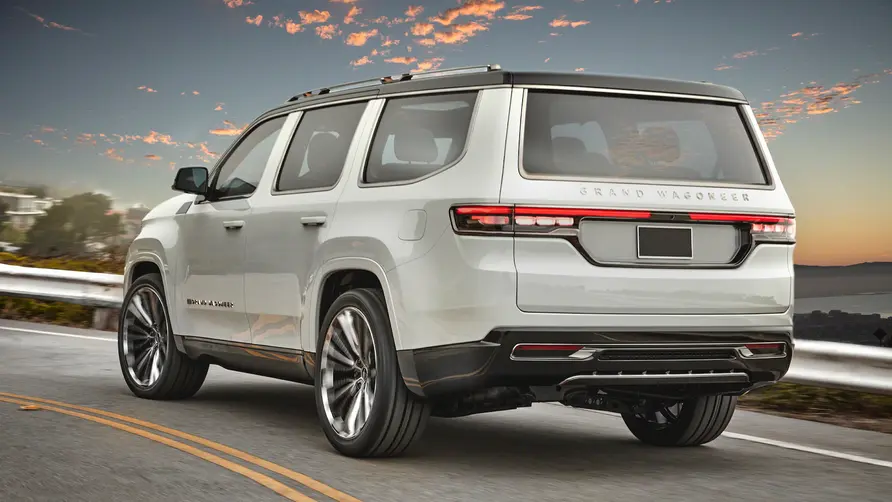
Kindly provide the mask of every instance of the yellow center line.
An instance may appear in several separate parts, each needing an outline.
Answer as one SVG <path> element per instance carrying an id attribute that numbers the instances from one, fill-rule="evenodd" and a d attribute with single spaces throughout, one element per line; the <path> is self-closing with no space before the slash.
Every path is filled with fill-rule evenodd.
<path id="1" fill-rule="evenodd" d="M 361 502 L 360 500 L 301 473 L 296 472 L 274 463 L 219 443 L 194 435 L 135 418 L 98 409 L 34 397 L 18 395 L 4 392 L 0 392 L 1 396 L 50 404 L 93 413 L 137 425 L 196 443 L 211 449 L 227 454 L 254 465 L 263 468 L 297 482 L 338 502 Z"/>
<path id="2" fill-rule="evenodd" d="M 270 477 L 231 461 L 181 442 L 175 441 L 169 438 L 127 425 L 101 418 L 70 410 L 44 405 L 39 408 L 109 426 L 165 445 L 179 450 L 212 463 L 236 473 L 240 474 L 292 501 L 299 502 L 316 502 L 312 499 L 280 482 Z M 34 403 L 24 400 L 5 397 L 0 397 L 0 401 L 25 406 L 34 406 Z"/>

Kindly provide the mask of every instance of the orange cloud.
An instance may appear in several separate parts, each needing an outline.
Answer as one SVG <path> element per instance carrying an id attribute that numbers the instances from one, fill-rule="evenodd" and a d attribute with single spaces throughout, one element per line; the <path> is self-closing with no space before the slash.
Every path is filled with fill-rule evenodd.
<path id="1" fill-rule="evenodd" d="M 32 142 L 41 146 L 47 146 L 45 142 L 43 140 L 39 139 L 33 139 Z"/>
<path id="2" fill-rule="evenodd" d="M 548 63 L 549 62 L 551 58 L 550 57 L 546 57 L 548 58 L 545 58 L 544 63 Z"/>
<path id="3" fill-rule="evenodd" d="M 214 109 L 214 111 L 222 111 L 223 109 L 223 105 L 226 103 L 219 102 L 221 103 L 217 103 Z"/>
<path id="4" fill-rule="evenodd" d="M 142 85 L 137 88 L 137 90 L 142 90 L 148 93 L 157 93 L 158 91 L 152 88 Z"/>
<path id="5" fill-rule="evenodd" d="M 431 47 L 429 46 L 434 46 L 436 45 L 436 41 L 434 39 L 430 38 L 426 38 L 424 39 L 420 39 L 415 42 L 419 44 L 419 45 L 426 46 Z"/>
<path id="6" fill-rule="evenodd" d="M 362 9 L 354 5 L 353 5 L 343 20 L 344 24 L 350 24 L 355 22 L 357 16 L 362 13 Z"/>
<path id="7" fill-rule="evenodd" d="M 410 5 L 406 10 L 404 14 L 408 18 L 415 19 L 418 15 L 422 14 L 424 10 L 424 6 L 416 6 Z"/>
<path id="8" fill-rule="evenodd" d="M 157 161 L 162 159 L 163 158 L 159 156 L 154 154 L 148 154 L 143 157 L 146 159 L 152 161 Z"/>
<path id="9" fill-rule="evenodd" d="M 737 67 L 725 64 L 721 64 L 723 65 L 719 65 L 714 68 L 715 71 L 723 71 L 727 70 L 734 69 Z"/>
<path id="10" fill-rule="evenodd" d="M 426 60 L 418 62 L 416 69 L 412 72 L 419 72 L 435 70 L 439 68 L 445 59 L 441 57 L 437 57 Z"/>
<path id="11" fill-rule="evenodd" d="M 791 37 L 795 38 L 797 37 L 801 37 L 803 34 L 803 32 L 798 32 L 791 34 Z"/>
<path id="12" fill-rule="evenodd" d="M 378 35 L 379 33 L 378 29 L 370 29 L 372 30 L 365 31 L 355 32 L 348 35 L 346 41 L 346 45 L 357 46 L 362 46 L 366 44 L 369 39 Z"/>
<path id="13" fill-rule="evenodd" d="M 432 23 L 419 22 L 413 25 L 410 31 L 412 35 L 419 36 L 426 36 L 433 32 L 435 28 Z"/>
<path id="14" fill-rule="evenodd" d="M 430 20 L 445 26 L 450 25 L 459 17 L 463 16 L 478 17 L 489 19 L 493 19 L 496 13 L 505 8 L 505 2 L 492 0 L 466 0 L 463 4 L 458 7 L 448 9 L 433 17 Z"/>
<path id="15" fill-rule="evenodd" d="M 253 2 L 249 0 L 223 0 L 224 4 L 229 8 L 235 8 L 247 5 L 253 4 Z"/>
<path id="16" fill-rule="evenodd" d="M 806 86 L 782 95 L 777 100 L 762 103 L 754 111 L 764 136 L 769 140 L 777 138 L 785 132 L 787 126 L 813 116 L 830 114 L 860 103 L 860 101 L 852 98 L 851 94 L 866 84 L 879 82 L 880 73 L 874 73 L 860 76 L 849 82 L 840 82 L 828 88 L 813 82 Z"/>
<path id="17" fill-rule="evenodd" d="M 124 158 L 113 148 L 109 148 L 102 154 L 112 160 L 123 162 Z"/>
<path id="18" fill-rule="evenodd" d="M 225 127 L 222 128 L 212 129 L 209 132 L 214 135 L 221 136 L 238 136 L 246 128 L 247 124 L 241 127 L 237 127 L 235 124 L 228 120 L 224 120 L 223 123 Z"/>
<path id="19" fill-rule="evenodd" d="M 552 27 L 568 27 L 575 28 L 586 25 L 590 24 L 590 21 L 585 20 L 575 21 L 570 21 L 566 19 L 566 16 L 560 16 L 562 17 L 553 20 L 548 24 Z"/>
<path id="20" fill-rule="evenodd" d="M 301 20 L 301 24 L 305 25 L 309 24 L 320 23 L 324 23 L 328 21 L 331 16 L 331 12 L 326 11 L 315 10 L 311 12 L 303 11 L 299 11 L 299 15 Z"/>
<path id="21" fill-rule="evenodd" d="M 488 27 L 475 21 L 469 23 L 454 25 L 452 30 L 445 32 L 440 32 L 434 33 L 434 40 L 439 43 L 447 44 L 451 45 L 464 43 L 470 38 L 474 36 L 479 32 L 488 30 Z"/>
<path id="22" fill-rule="evenodd" d="M 357 2 L 359 0 L 328 0 L 332 3 L 351 4 L 353 4 Z"/>
<path id="23" fill-rule="evenodd" d="M 316 35 L 323 39 L 332 39 L 336 35 L 341 33 L 338 29 L 338 25 L 332 24 L 326 25 L 320 25 L 315 28 Z"/>
<path id="24" fill-rule="evenodd" d="M 382 47 L 389 47 L 395 45 L 399 45 L 400 41 L 401 40 L 396 40 L 392 39 L 388 36 L 384 36 L 382 41 L 381 43 Z"/>
<path id="25" fill-rule="evenodd" d="M 172 161 L 170 163 L 169 161 L 169 166 L 170 170 L 174 170 L 175 166 L 176 166 L 176 162 Z"/>
<path id="26" fill-rule="evenodd" d="M 176 146 L 179 144 L 175 141 L 174 141 L 170 135 L 157 132 L 152 129 L 148 135 L 142 138 L 136 137 L 137 139 L 141 139 L 144 143 L 151 144 L 155 144 L 159 143 L 170 146 Z"/>
<path id="27" fill-rule="evenodd" d="M 530 19 L 534 16 L 527 13 L 538 10 L 543 9 L 543 6 L 534 5 L 536 6 L 517 6 L 513 7 L 511 12 L 503 17 L 502 19 L 516 21 L 520 21 Z"/>
<path id="28" fill-rule="evenodd" d="M 49 133 L 54 132 L 57 130 L 55 128 L 48 126 L 42 126 L 39 130 L 43 133 Z"/>
<path id="29" fill-rule="evenodd" d="M 735 59 L 744 59 L 755 56 L 760 55 L 760 53 L 756 50 L 750 50 L 748 51 L 739 52 L 731 56 Z"/>
<path id="30" fill-rule="evenodd" d="M 396 57 L 385 59 L 385 62 L 389 63 L 409 65 L 413 64 L 417 62 L 417 58 L 411 57 L 400 56 Z"/>
<path id="31" fill-rule="evenodd" d="M 263 16 L 259 14 L 253 18 L 249 16 L 245 18 L 246 22 L 249 24 L 253 24 L 256 26 L 260 26 L 263 20 Z"/>
<path id="32" fill-rule="evenodd" d="M 369 56 L 364 56 L 356 60 L 351 61 L 351 65 L 355 67 L 360 66 L 362 66 L 373 63 Z"/>
<path id="33" fill-rule="evenodd" d="M 575 68 L 574 72 L 584 72 L 585 70 L 585 68 L 583 67 L 582 67 Z"/>

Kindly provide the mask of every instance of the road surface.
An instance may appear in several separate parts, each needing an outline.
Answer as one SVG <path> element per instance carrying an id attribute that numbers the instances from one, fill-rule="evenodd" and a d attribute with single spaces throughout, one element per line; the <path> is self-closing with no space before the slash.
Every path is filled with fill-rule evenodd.
<path id="1" fill-rule="evenodd" d="M 95 501 L 315 500 L 366 501 L 637 501 L 668 500 L 701 501 L 887 501 L 892 487 L 892 436 L 738 410 L 725 436 L 702 448 L 660 449 L 638 444 L 617 416 L 541 403 L 528 409 L 453 419 L 432 419 L 425 436 L 408 457 L 363 461 L 336 455 L 318 428 L 311 387 L 236 373 L 213 367 L 202 390 L 191 401 L 153 402 L 132 397 L 121 377 L 112 333 L 0 320 L 0 500 Z"/>

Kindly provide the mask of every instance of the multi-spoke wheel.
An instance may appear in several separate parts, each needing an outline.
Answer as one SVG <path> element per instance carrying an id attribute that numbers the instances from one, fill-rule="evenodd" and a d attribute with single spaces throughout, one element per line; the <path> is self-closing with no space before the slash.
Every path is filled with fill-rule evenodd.
<path id="1" fill-rule="evenodd" d="M 367 319 L 358 308 L 348 306 L 339 311 L 326 331 L 318 363 L 321 368 L 322 404 L 330 425 L 339 436 L 345 439 L 352 439 L 358 435 L 368 420 L 375 399 L 376 367 L 376 353 L 374 339 Z"/>
<path id="2" fill-rule="evenodd" d="M 623 419 L 632 434 L 645 443 L 658 446 L 692 446 L 701 445 L 712 441 L 722 434 L 730 422 L 736 407 L 737 397 L 717 395 L 693 398 L 653 408 L 647 414 L 623 414 Z"/>
<path id="3" fill-rule="evenodd" d="M 346 455 L 356 457 L 393 456 L 401 454 L 421 435 L 429 416 L 429 405 L 411 394 L 405 385 L 400 374 L 389 319 L 381 291 L 369 289 L 354 289 L 342 294 L 331 306 L 323 321 L 318 343 L 315 382 L 317 409 L 322 427 L 328 439 L 337 450 Z"/>
<path id="4" fill-rule="evenodd" d="M 165 300 L 162 280 L 159 274 L 147 274 L 134 281 L 124 299 L 119 322 L 118 345 L 119 359 L 126 383 L 133 393 L 140 397 L 152 399 L 178 399 L 192 396 L 202 385 L 208 370 L 208 364 L 192 360 L 176 350 Z"/>

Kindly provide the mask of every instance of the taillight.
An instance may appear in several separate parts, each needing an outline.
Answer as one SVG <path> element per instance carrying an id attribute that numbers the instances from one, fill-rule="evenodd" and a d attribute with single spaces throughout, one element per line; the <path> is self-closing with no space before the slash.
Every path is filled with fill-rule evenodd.
<path id="1" fill-rule="evenodd" d="M 796 231 L 795 219 L 781 216 L 717 213 L 655 213 L 645 210 L 599 209 L 589 208 L 569 208 L 487 205 L 471 205 L 452 208 L 456 233 L 464 234 L 483 235 L 547 234 L 557 236 L 567 236 L 562 230 L 577 230 L 582 219 L 595 219 L 629 221 L 667 221 L 678 224 L 691 223 L 721 223 L 747 227 L 755 242 L 794 243 Z"/>
<path id="2" fill-rule="evenodd" d="M 457 233 L 468 234 L 481 234 L 494 235 L 504 234 L 509 235 L 513 233 L 513 208 L 506 206 L 462 206 L 453 208 L 455 228 Z"/>
<path id="3" fill-rule="evenodd" d="M 624 220 L 638 220 L 650 218 L 651 213 L 647 211 L 577 208 L 524 207 L 498 206 L 461 206 L 453 208 L 455 229 L 458 233 L 498 235 L 521 233 L 526 234 L 540 234 L 562 229 L 577 229 L 580 221 L 585 218 Z"/>
<path id="4" fill-rule="evenodd" d="M 753 239 L 758 242 L 791 243 L 795 243 L 796 231 L 795 219 L 777 216 L 708 213 L 690 213 L 691 221 L 700 222 L 735 223 L 748 225 Z"/>

